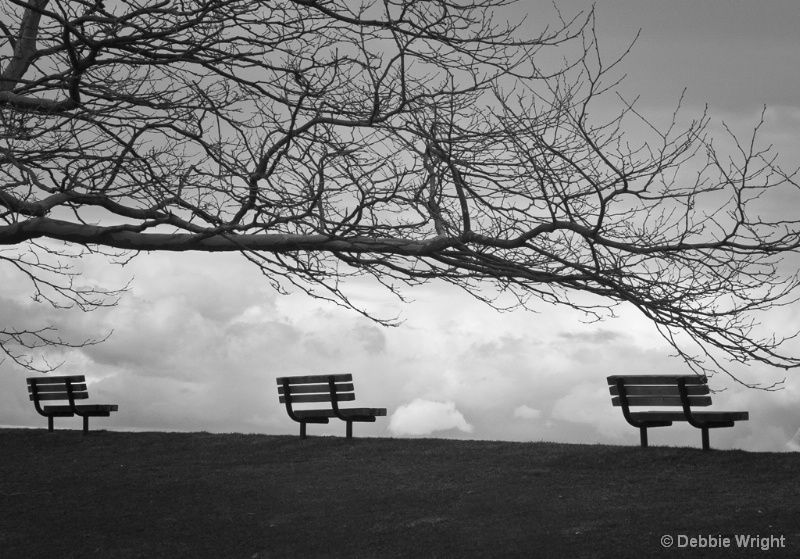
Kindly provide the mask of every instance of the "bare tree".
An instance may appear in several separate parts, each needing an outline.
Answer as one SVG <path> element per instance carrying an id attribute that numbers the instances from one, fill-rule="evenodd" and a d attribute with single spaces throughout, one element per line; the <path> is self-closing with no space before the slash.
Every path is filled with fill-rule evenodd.
<path id="1" fill-rule="evenodd" d="M 598 52 L 591 11 L 570 19 L 559 14 L 554 25 L 527 39 L 502 17 L 511 0 L 393 0 L 354 2 L 343 0 L 178 0 L 170 1 L 8 0 L 3 4 L 0 91 L 2 138 L 0 157 L 0 262 L 28 276 L 36 292 L 56 304 L 75 303 L 85 308 L 112 303 L 117 294 L 74 284 L 64 263 L 68 250 L 151 251 L 239 251 L 259 267 L 277 289 L 293 283 L 311 294 L 352 306 L 341 286 L 347 276 L 369 274 L 402 298 L 401 288 L 440 278 L 493 305 L 511 294 L 515 305 L 532 308 L 541 301 L 582 309 L 594 318 L 612 314 L 616 304 L 629 303 L 643 312 L 698 373 L 724 369 L 717 356 L 787 368 L 800 366 L 800 359 L 781 350 L 784 340 L 756 335 L 753 320 L 761 312 L 791 301 L 799 278 L 781 267 L 784 254 L 798 250 L 798 220 L 764 217 L 756 206 L 780 188 L 794 188 L 795 172 L 782 172 L 769 149 L 759 149 L 756 135 L 731 156 L 720 156 L 706 136 L 707 115 L 681 125 L 679 115 L 660 130 L 617 94 L 616 59 L 608 64 Z M 15 336 L 27 346 L 61 342 L 47 330 L 20 332 L 7 328 L 0 336 L 4 351 Z M 619 103 L 615 116 L 600 120 L 601 110 L 607 99 Z M 650 136 L 637 144 L 630 125 Z M 601 296 L 585 303 L 579 291 Z"/>

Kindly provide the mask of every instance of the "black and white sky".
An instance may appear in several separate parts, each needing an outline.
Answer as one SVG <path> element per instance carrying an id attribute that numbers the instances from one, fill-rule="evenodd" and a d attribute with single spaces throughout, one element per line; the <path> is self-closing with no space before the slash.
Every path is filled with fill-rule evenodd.
<path id="1" fill-rule="evenodd" d="M 415 436 L 585 443 L 638 444 L 638 434 L 611 405 L 604 377 L 619 373 L 688 373 L 645 318 L 622 306 L 619 318 L 588 324 L 577 311 L 540 305 L 535 312 L 498 313 L 454 288 L 437 282 L 406 293 L 414 302 L 404 306 L 368 280 L 354 282 L 349 289 L 356 301 L 389 318 L 400 313 L 405 322 L 397 328 L 382 328 L 356 313 L 302 295 L 279 296 L 252 265 L 233 255 L 186 254 L 142 254 L 125 267 L 110 266 L 101 258 L 82 261 L 84 277 L 103 285 L 123 285 L 133 276 L 131 288 L 116 307 L 88 313 L 59 313 L 31 301 L 29 289 L 0 267 L 0 309 L 5 321 L 53 321 L 73 339 L 114 334 L 102 345 L 66 352 L 60 374 L 87 374 L 95 403 L 119 403 L 120 411 L 98 426 L 111 429 L 173 430 L 289 434 L 298 431 L 278 403 L 275 376 L 348 372 L 355 375 L 357 403 L 388 408 L 388 418 L 356 426 L 356 436 Z M 610 58 L 623 52 L 640 31 L 639 38 L 620 69 L 628 76 L 619 90 L 629 99 L 639 96 L 639 110 L 656 120 L 670 116 L 683 92 L 685 113 L 698 115 L 708 106 L 712 133 L 722 133 L 722 122 L 738 133 L 747 134 L 767 106 L 763 142 L 774 144 L 785 167 L 800 165 L 800 5 L 796 0 L 743 1 L 681 0 L 596 0 L 597 34 L 602 49 Z M 775 392 L 747 390 L 721 374 L 712 379 L 717 408 L 751 411 L 751 421 L 712 433 L 712 447 L 770 451 L 800 450 L 792 440 L 800 426 L 800 372 L 776 372 L 757 366 L 736 370 L 745 380 L 769 383 L 786 377 L 785 389 Z M 0 368 L 0 425 L 43 426 L 28 400 L 23 371 L 6 361 Z M 550 1 L 520 1 L 512 15 L 536 29 L 555 15 Z M 651 433 L 651 444 L 699 444 L 699 433 L 685 425 Z M 800 329 L 800 306 L 777 309 L 764 320 L 765 328 Z M 558 0 L 565 16 L 590 7 L 590 2 Z M 343 434 L 343 425 L 310 426 L 310 434 Z M 62 420 L 62 425 L 78 428 L 78 421 Z"/>

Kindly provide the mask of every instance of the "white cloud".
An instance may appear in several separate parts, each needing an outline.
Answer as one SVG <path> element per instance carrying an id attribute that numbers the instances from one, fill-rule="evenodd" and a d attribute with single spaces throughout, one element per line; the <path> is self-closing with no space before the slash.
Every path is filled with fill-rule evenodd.
<path id="1" fill-rule="evenodd" d="M 610 396 L 605 385 L 605 379 L 596 379 L 601 382 L 584 382 L 577 385 L 565 396 L 558 400 L 553 407 L 552 414 L 553 419 L 593 426 L 599 434 L 606 438 L 615 439 L 619 438 L 626 425 L 619 410 L 612 408 Z"/>
<path id="2" fill-rule="evenodd" d="M 787 450 L 796 452 L 800 452 L 800 429 L 798 429 L 793 438 L 787 442 L 785 446 Z"/>
<path id="3" fill-rule="evenodd" d="M 474 427 L 465 420 L 463 415 L 457 410 L 454 402 L 440 402 L 421 399 L 416 399 L 410 403 L 401 406 L 392 414 L 390 422 L 389 429 L 395 436 L 412 435 L 429 435 L 436 431 L 444 431 L 452 429 L 457 429 L 466 433 L 471 433 Z"/>
<path id="4" fill-rule="evenodd" d="M 538 418 L 542 415 L 542 411 L 523 404 L 514 409 L 513 416 L 517 418 L 529 420 Z"/>

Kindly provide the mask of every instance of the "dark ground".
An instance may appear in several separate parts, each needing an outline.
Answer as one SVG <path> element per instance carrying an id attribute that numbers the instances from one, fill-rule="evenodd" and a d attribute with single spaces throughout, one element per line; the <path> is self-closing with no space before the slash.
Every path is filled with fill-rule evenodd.
<path id="1" fill-rule="evenodd" d="M 140 433 L 59 431 L 0 429 L 0 557 L 11 559 L 108 557 L 113 558 L 263 558 L 527 557 L 760 557 L 800 557 L 800 455 L 717 451 L 705 453 L 693 448 L 580 445 L 427 439 L 338 438 L 192 433 Z M 755 548 L 742 549 L 735 536 L 760 536 Z M 671 548 L 661 545 L 664 535 L 674 538 Z"/>

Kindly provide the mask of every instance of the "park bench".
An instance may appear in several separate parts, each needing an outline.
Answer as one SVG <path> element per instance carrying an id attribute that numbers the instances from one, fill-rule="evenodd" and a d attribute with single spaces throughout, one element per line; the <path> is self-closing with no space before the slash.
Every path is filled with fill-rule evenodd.
<path id="1" fill-rule="evenodd" d="M 386 408 L 339 408 L 339 401 L 353 401 L 355 397 L 351 374 L 336 374 L 334 375 L 324 375 L 285 377 L 277 378 L 279 398 L 280 403 L 285 404 L 286 410 L 291 419 L 300 423 L 300 438 L 306 438 L 306 424 L 311 423 L 328 424 L 330 418 L 337 418 L 346 422 L 346 438 L 352 438 L 352 422 L 375 422 L 377 416 L 386 416 Z M 295 409 L 295 404 L 319 403 L 320 402 L 330 402 L 330 407 L 318 409 Z"/>
<path id="2" fill-rule="evenodd" d="M 615 375 L 607 377 L 613 405 L 622 407 L 623 415 L 629 424 L 640 429 L 641 447 L 648 447 L 647 428 L 670 426 L 673 421 L 686 421 L 695 428 L 701 429 L 703 451 L 709 450 L 709 429 L 716 428 L 733 427 L 736 421 L 744 421 L 749 419 L 749 412 L 711 411 L 693 411 L 693 407 L 711 405 L 710 390 L 705 376 L 691 375 Z M 670 406 L 683 408 L 679 411 L 669 410 L 656 410 L 632 412 L 630 408 L 639 406 L 656 407 Z"/>
<path id="3" fill-rule="evenodd" d="M 54 432 L 54 417 L 72 417 L 76 415 L 83 417 L 83 430 L 84 434 L 88 433 L 88 423 L 89 417 L 109 417 L 111 412 L 118 411 L 118 405 L 100 404 L 76 404 L 75 400 L 83 400 L 89 397 L 84 375 L 74 375 L 70 376 L 54 376 L 27 378 L 30 399 L 33 403 L 37 412 L 48 419 L 48 432 Z M 68 405 L 42 405 L 42 401 L 53 401 L 55 400 L 68 400 Z"/>

